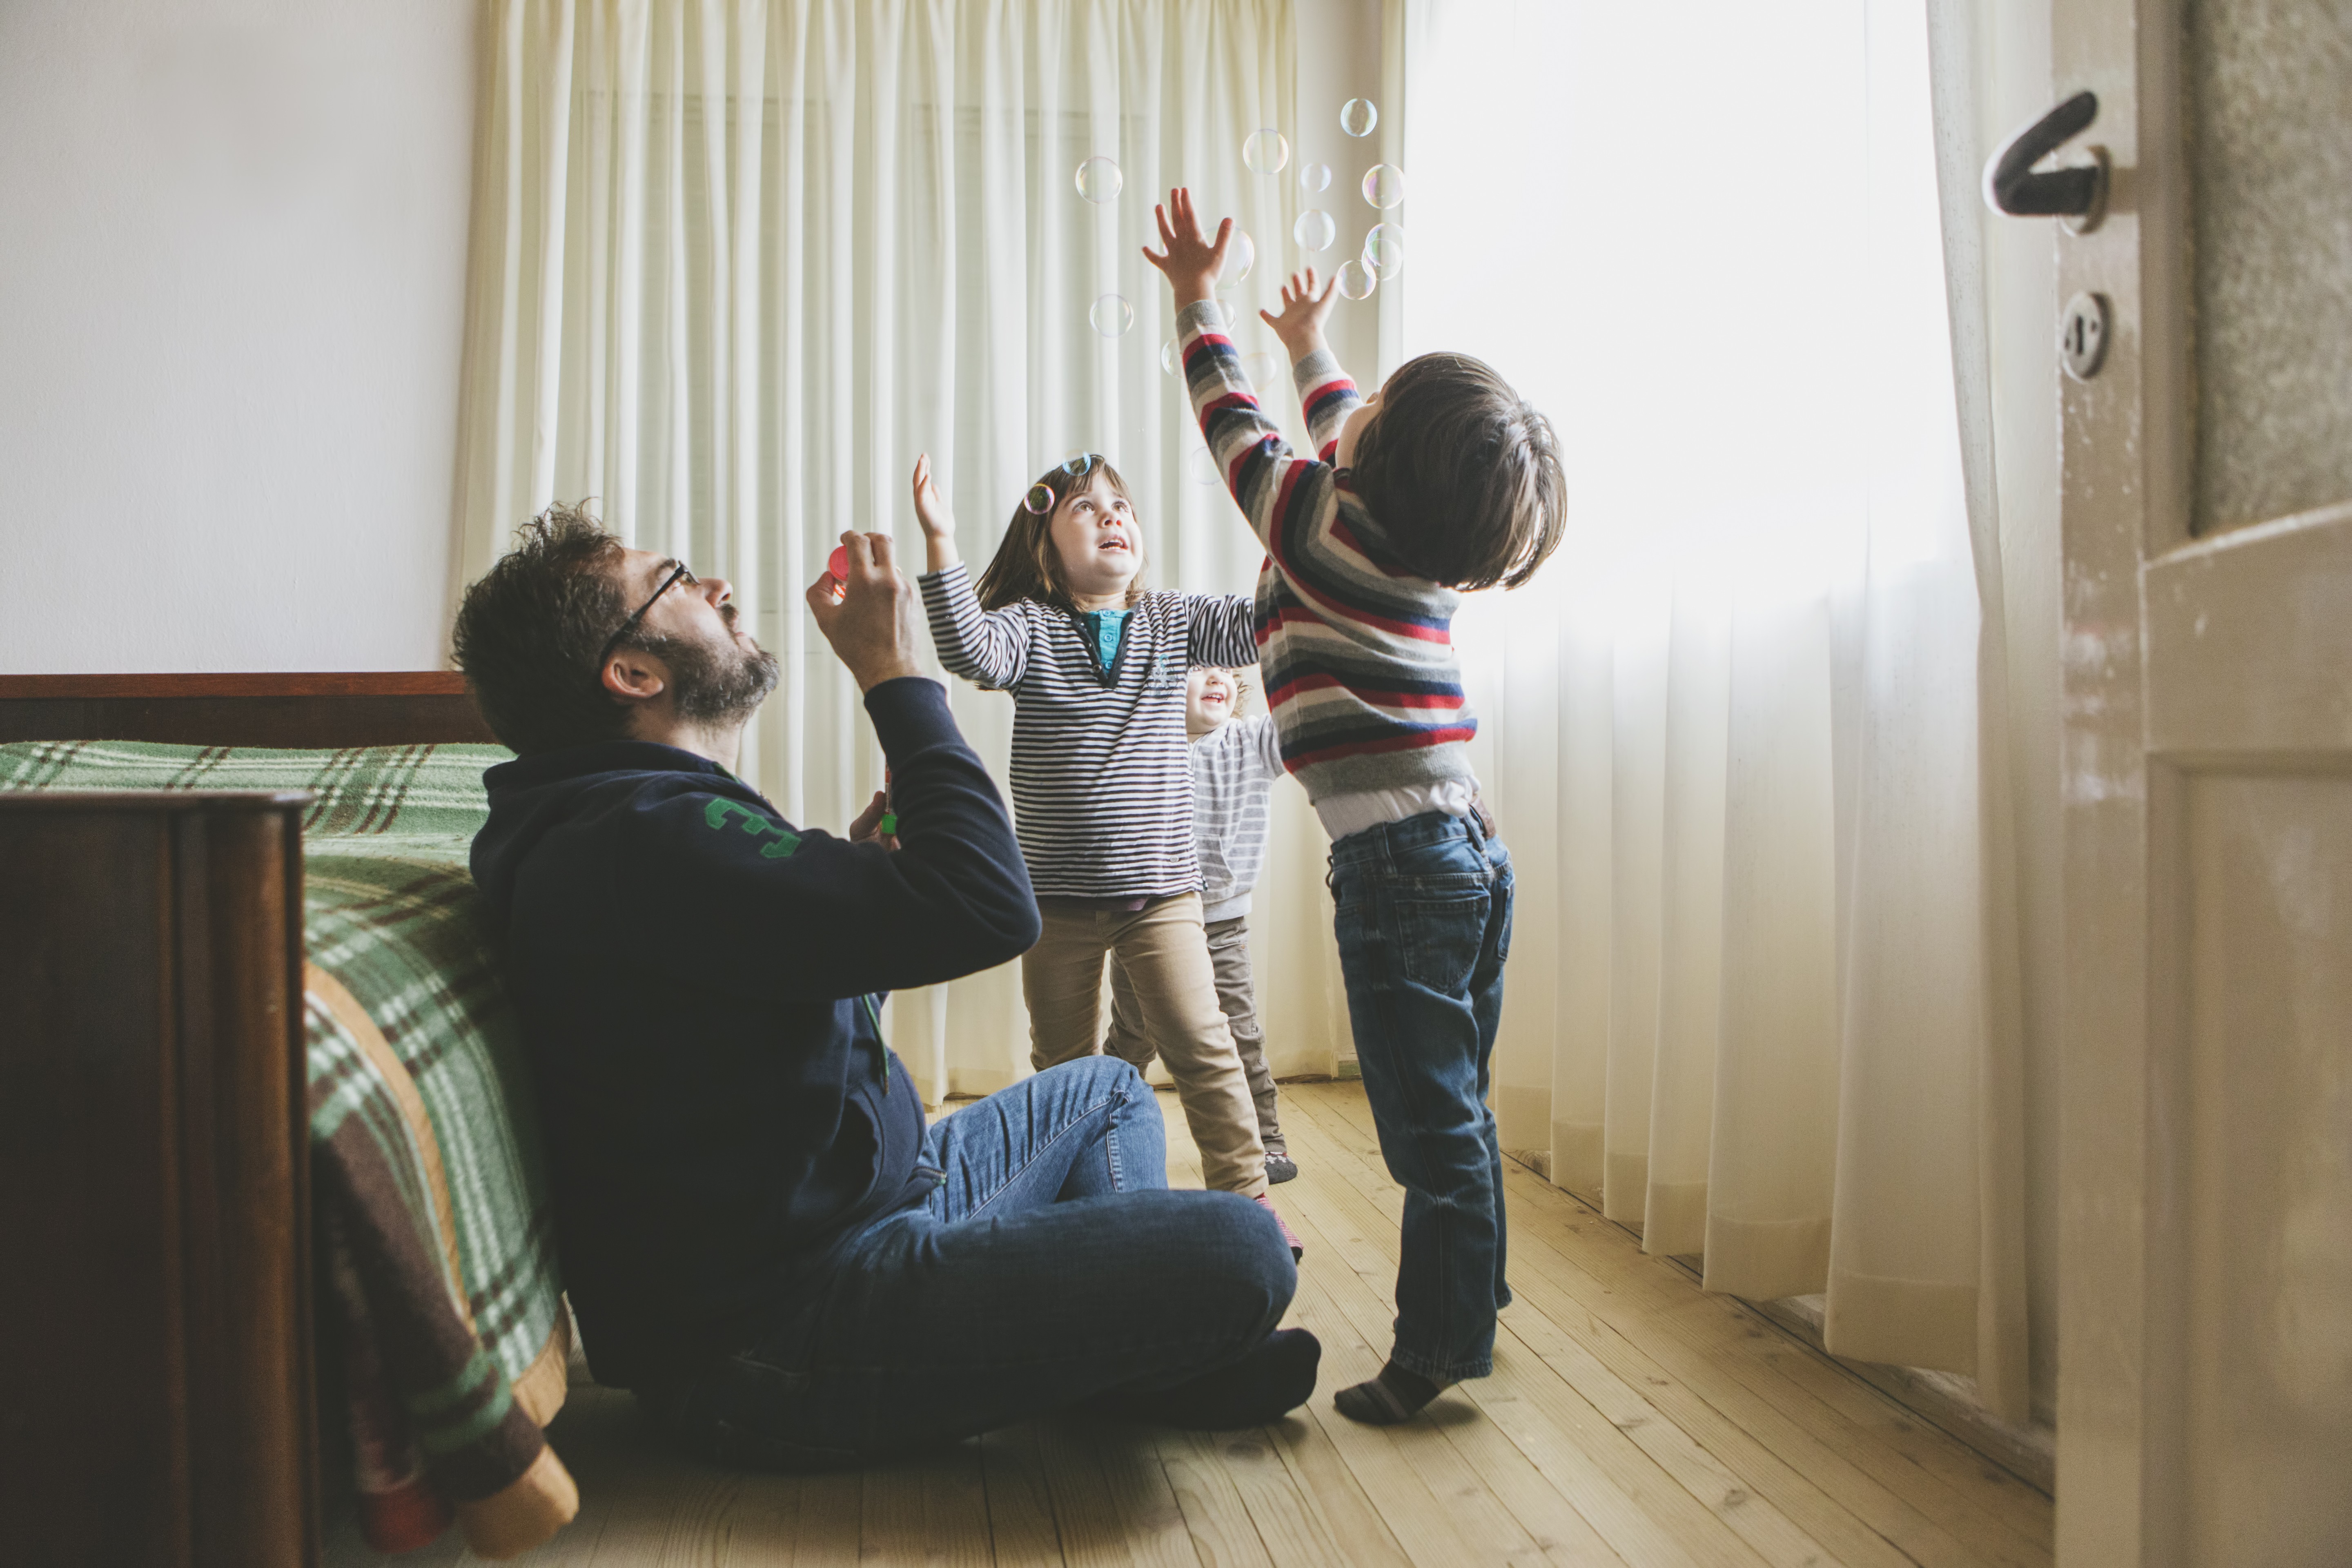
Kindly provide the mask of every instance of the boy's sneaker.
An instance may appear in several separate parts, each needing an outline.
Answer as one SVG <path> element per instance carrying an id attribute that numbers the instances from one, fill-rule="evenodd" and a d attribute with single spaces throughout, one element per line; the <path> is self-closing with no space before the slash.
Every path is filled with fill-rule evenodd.
<path id="1" fill-rule="evenodd" d="M 1276 1218 L 1282 1236 L 1291 1250 L 1295 1262 L 1303 1259 L 1303 1247 L 1275 1207 L 1268 1194 L 1260 1193 L 1254 1199 Z"/>
<path id="2" fill-rule="evenodd" d="M 1279 1184 L 1295 1179 L 1298 1173 L 1298 1166 L 1286 1152 L 1268 1152 L 1265 1158 L 1265 1169 L 1270 1184 Z"/>

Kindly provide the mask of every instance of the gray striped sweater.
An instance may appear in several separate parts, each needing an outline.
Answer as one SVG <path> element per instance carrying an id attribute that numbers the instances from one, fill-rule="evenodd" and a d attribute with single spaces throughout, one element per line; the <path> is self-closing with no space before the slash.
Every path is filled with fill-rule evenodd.
<path id="1" fill-rule="evenodd" d="M 1103 670 L 1093 639 L 1074 613 L 1028 600 L 992 612 L 982 610 L 963 564 L 919 578 L 934 643 L 945 668 L 985 689 L 1007 690 L 1015 700 L 1010 780 L 1018 837 L 1035 892 L 1041 897 L 1157 898 L 1197 890 L 1203 885 L 1193 845 L 1193 801 L 1184 719 L 1186 676 L 1193 663 L 1240 667 L 1255 661 L 1251 601 L 1240 596 L 1148 593 L 1132 606 L 1113 667 Z"/>
<path id="2" fill-rule="evenodd" d="M 1276 726 L 1270 715 L 1230 720 L 1190 742 L 1194 834 L 1203 886 L 1204 921 L 1235 919 L 1250 912 L 1252 892 L 1263 866 L 1270 826 L 1269 797 L 1272 786 L 1285 773 Z"/>

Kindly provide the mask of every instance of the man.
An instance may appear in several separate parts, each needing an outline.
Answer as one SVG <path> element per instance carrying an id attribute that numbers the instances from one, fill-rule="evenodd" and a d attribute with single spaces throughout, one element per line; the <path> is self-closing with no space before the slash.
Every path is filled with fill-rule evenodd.
<path id="1" fill-rule="evenodd" d="M 492 815 L 473 846 L 472 868 L 506 935 L 506 971 L 530 1046 L 554 1179 L 565 1279 L 598 1380 L 633 1388 L 671 1437 L 722 1463 L 805 1468 L 950 1440 L 1076 1404 L 1123 1417 L 1220 1429 L 1273 1420 L 1310 1394 L 1319 1349 L 1303 1330 L 1276 1331 L 1297 1281 L 1275 1217 L 1244 1197 L 1166 1189 L 1160 1119 L 1149 1089 L 1127 1064 L 1101 1057 L 1054 1068 L 927 1128 L 918 1091 L 879 1033 L 880 995 L 1010 961 L 1038 939 L 1035 902 L 1003 801 L 916 658 L 912 595 L 885 535 L 845 533 L 846 585 L 822 577 L 806 596 L 815 624 L 858 683 L 893 776 L 894 835 L 879 794 L 842 838 L 789 824 L 733 773 L 744 724 L 777 682 L 777 663 L 740 627 L 728 584 L 619 542 L 576 509 L 554 508 L 467 594 L 455 627 L 455 652 L 488 722 L 519 758 L 487 773 Z"/>

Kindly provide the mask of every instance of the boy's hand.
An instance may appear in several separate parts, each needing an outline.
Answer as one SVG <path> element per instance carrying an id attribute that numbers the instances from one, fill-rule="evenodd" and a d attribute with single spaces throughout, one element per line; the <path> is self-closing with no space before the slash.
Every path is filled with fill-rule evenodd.
<path id="1" fill-rule="evenodd" d="M 1282 311 L 1278 314 L 1261 310 L 1260 316 L 1288 351 L 1294 363 L 1326 345 L 1322 326 L 1334 307 L 1336 275 L 1317 291 L 1318 274 L 1311 265 L 1302 274 L 1295 272 L 1281 291 Z"/>
<path id="2" fill-rule="evenodd" d="M 1147 247 L 1143 251 L 1144 258 L 1166 276 L 1172 286 L 1177 309 L 1210 298 L 1223 268 L 1233 230 L 1233 219 L 1220 220 L 1213 244 L 1202 235 L 1189 189 L 1179 187 L 1171 190 L 1167 202 L 1153 208 L 1162 248 L 1157 255 Z"/>

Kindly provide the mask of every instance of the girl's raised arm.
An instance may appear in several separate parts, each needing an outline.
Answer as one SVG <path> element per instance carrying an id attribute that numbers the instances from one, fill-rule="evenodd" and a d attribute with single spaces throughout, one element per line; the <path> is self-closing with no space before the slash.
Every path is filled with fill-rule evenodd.
<path id="1" fill-rule="evenodd" d="M 1189 617 L 1187 657 L 1191 665 L 1234 668 L 1255 663 L 1258 657 L 1255 637 L 1253 602 L 1246 596 L 1191 595 L 1185 596 Z"/>
<path id="2" fill-rule="evenodd" d="M 927 453 L 919 456 L 912 474 L 912 493 L 917 517 L 926 537 L 928 571 L 918 580 L 936 649 L 944 668 L 985 689 L 1003 689 L 1018 682 L 1025 669 L 1029 636 L 1028 618 L 1016 607 L 991 613 L 982 608 L 955 544 L 953 516 L 934 481 Z"/>

